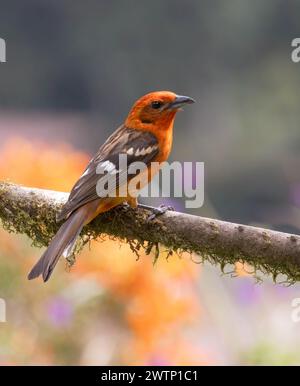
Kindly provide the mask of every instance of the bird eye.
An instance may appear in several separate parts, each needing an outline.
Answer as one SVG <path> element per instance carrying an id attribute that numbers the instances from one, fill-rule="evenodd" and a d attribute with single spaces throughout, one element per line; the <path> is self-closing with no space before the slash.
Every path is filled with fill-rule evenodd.
<path id="1" fill-rule="evenodd" d="M 151 107 L 154 109 L 158 109 L 162 106 L 162 102 L 158 101 L 154 101 L 151 103 Z"/>

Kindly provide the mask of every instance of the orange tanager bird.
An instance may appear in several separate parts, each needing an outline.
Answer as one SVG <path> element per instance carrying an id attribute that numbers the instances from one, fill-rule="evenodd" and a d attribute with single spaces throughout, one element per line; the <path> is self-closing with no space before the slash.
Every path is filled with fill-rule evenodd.
<path id="1" fill-rule="evenodd" d="M 57 216 L 57 221 L 65 220 L 51 242 L 47 249 L 28 275 L 29 280 L 42 275 L 44 281 L 48 280 L 61 256 L 67 257 L 72 254 L 77 239 L 83 227 L 90 222 L 97 216 L 119 205 L 126 203 L 134 207 L 138 206 L 136 196 L 127 195 L 111 197 L 108 193 L 102 194 L 96 187 L 101 175 L 96 167 L 102 165 L 102 174 L 115 179 L 118 175 L 115 187 L 118 189 L 136 176 L 127 174 L 125 170 L 119 170 L 119 155 L 123 154 L 127 155 L 127 169 L 135 161 L 144 162 L 149 170 L 145 169 L 147 173 L 147 184 L 152 179 L 153 173 L 149 173 L 151 163 L 155 162 L 159 165 L 168 159 L 172 145 L 174 119 L 176 114 L 184 105 L 194 103 L 192 98 L 185 96 L 180 96 L 168 91 L 151 92 L 137 100 L 131 109 L 124 123 L 108 138 L 88 164 L 84 172 L 72 189 L 67 202 Z M 126 180 L 121 178 L 126 174 Z"/>

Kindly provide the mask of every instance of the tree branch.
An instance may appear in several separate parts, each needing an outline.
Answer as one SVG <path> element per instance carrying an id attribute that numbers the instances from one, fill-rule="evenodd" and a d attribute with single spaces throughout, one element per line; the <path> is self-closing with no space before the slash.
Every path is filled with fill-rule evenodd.
<path id="1" fill-rule="evenodd" d="M 240 261 L 252 265 L 254 274 L 258 270 L 264 273 L 271 274 L 276 281 L 277 276 L 283 274 L 290 284 L 300 280 L 300 237 L 298 236 L 250 226 L 242 225 L 170 211 L 151 222 L 146 221 L 150 213 L 143 209 L 133 209 L 129 207 L 118 207 L 100 216 L 83 229 L 81 236 L 84 243 L 103 234 L 126 241 L 136 253 L 143 247 L 148 254 L 153 246 L 164 245 L 170 251 L 196 253 L 199 257 L 199 262 L 207 260 L 212 263 L 220 265 L 222 271 L 227 264 L 233 264 Z M 13 232 L 24 233 L 32 239 L 34 245 L 39 246 L 47 245 L 60 226 L 55 222 L 55 215 L 67 199 L 68 194 L 64 193 L 24 187 L 8 183 L 0 182 L 0 218 L 5 229 Z"/>

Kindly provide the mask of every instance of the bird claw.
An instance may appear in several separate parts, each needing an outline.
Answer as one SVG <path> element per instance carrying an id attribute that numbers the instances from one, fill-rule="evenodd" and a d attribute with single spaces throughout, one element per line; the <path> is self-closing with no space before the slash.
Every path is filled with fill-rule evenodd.
<path id="1" fill-rule="evenodd" d="M 160 205 L 159 207 L 155 208 L 152 209 L 152 214 L 148 217 L 147 222 L 149 222 L 160 216 L 168 211 L 174 211 L 174 208 L 172 206 Z"/>

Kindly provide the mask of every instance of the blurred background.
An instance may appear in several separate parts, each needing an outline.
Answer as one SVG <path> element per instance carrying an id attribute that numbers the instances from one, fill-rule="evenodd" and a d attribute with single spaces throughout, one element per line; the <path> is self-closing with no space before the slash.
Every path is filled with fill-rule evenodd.
<path id="1" fill-rule="evenodd" d="M 81 173 L 89 159 L 112 131 L 123 121 L 133 101 L 147 92 L 165 89 L 192 96 L 198 102 L 178 115 L 172 160 L 205 162 L 205 206 L 190 213 L 290 232 L 299 233 L 300 221 L 300 65 L 291 61 L 291 41 L 299 35 L 300 2 L 296 0 L 227 0 L 108 1 L 100 0 L 29 0 L 25 2 L 0 0 L 0 35 L 7 43 L 7 63 L 0 63 L 0 179 L 37 187 L 68 191 Z M 292 321 L 292 300 L 300 296 L 300 286 L 275 285 L 266 277 L 259 286 L 241 264 L 229 268 L 237 278 L 221 274 L 219 269 L 195 264 L 189 256 L 161 256 L 154 268 L 151 257 L 142 255 L 138 261 L 127 246 L 111 240 L 95 242 L 81 254 L 70 274 L 61 263 L 47 286 L 38 281 L 27 282 L 26 274 L 43 251 L 32 247 L 29 238 L 0 231 L 0 296 L 7 302 L 7 323 L 0 323 L 0 364 L 124 364 L 128 365 L 241 364 L 300 364 L 300 324 Z M 178 210 L 185 210 L 182 201 L 168 200 Z"/>

